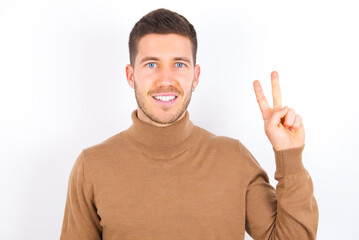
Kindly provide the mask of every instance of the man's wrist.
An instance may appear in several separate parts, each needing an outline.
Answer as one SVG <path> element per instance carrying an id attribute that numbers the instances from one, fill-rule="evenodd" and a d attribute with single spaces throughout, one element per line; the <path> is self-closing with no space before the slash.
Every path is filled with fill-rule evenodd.
<path id="1" fill-rule="evenodd" d="M 278 178 L 303 171 L 305 169 L 302 162 L 302 153 L 305 146 L 304 144 L 300 147 L 281 150 L 276 150 L 273 148 L 275 154 L 276 168 L 276 178 Z"/>

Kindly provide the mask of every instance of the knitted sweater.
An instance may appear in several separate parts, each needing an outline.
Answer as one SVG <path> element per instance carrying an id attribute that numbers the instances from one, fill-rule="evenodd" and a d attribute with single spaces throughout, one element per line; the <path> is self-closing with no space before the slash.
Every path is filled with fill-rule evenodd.
<path id="1" fill-rule="evenodd" d="M 318 209 L 313 193 L 313 185 L 310 177 L 302 163 L 302 151 L 304 147 L 275 151 L 276 169 L 275 177 L 278 182 L 276 190 L 269 184 L 268 176 L 248 150 L 237 140 L 226 137 L 219 137 L 195 125 L 190 121 L 188 111 L 181 120 L 167 127 L 157 127 L 139 120 L 135 110 L 132 114 L 133 123 L 131 127 L 99 144 L 83 150 L 75 162 L 70 176 L 61 236 L 61 240 L 208 240 L 235 240 L 244 239 L 245 231 L 255 239 L 315 239 L 318 221 Z"/>

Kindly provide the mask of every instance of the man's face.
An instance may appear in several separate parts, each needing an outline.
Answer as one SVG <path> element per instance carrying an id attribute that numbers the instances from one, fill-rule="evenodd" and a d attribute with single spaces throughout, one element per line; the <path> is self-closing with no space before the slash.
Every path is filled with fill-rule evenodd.
<path id="1" fill-rule="evenodd" d="M 173 123 L 183 117 L 191 98 L 192 91 L 197 85 L 200 72 L 199 65 L 194 66 L 192 52 L 192 47 L 190 38 L 175 34 L 148 34 L 140 39 L 138 45 L 138 52 L 133 66 L 127 64 L 126 69 L 127 80 L 131 87 L 135 89 L 135 93 L 138 106 L 138 117 L 142 120 L 157 126 L 162 126 Z"/>

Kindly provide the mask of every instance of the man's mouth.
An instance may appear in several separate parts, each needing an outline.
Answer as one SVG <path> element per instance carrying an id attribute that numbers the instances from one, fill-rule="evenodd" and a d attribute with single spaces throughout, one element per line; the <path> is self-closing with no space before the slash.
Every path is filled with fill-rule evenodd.
<path id="1" fill-rule="evenodd" d="M 177 95 L 171 94 L 162 94 L 160 95 L 161 94 L 153 96 L 153 98 L 157 103 L 164 104 L 171 104 L 175 102 L 178 97 Z"/>
<path id="2" fill-rule="evenodd" d="M 154 96 L 155 99 L 165 102 L 168 102 L 173 100 L 178 97 L 173 95 L 172 95 L 169 95 L 165 96 Z"/>

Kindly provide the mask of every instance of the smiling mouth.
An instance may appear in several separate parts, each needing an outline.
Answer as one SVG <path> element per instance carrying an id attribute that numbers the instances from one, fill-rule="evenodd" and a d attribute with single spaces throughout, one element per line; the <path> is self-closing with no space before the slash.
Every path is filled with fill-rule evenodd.
<path id="1" fill-rule="evenodd" d="M 153 98 L 160 101 L 164 102 L 168 102 L 172 101 L 178 97 L 173 95 L 172 95 L 169 95 L 165 96 L 154 96 Z"/>

